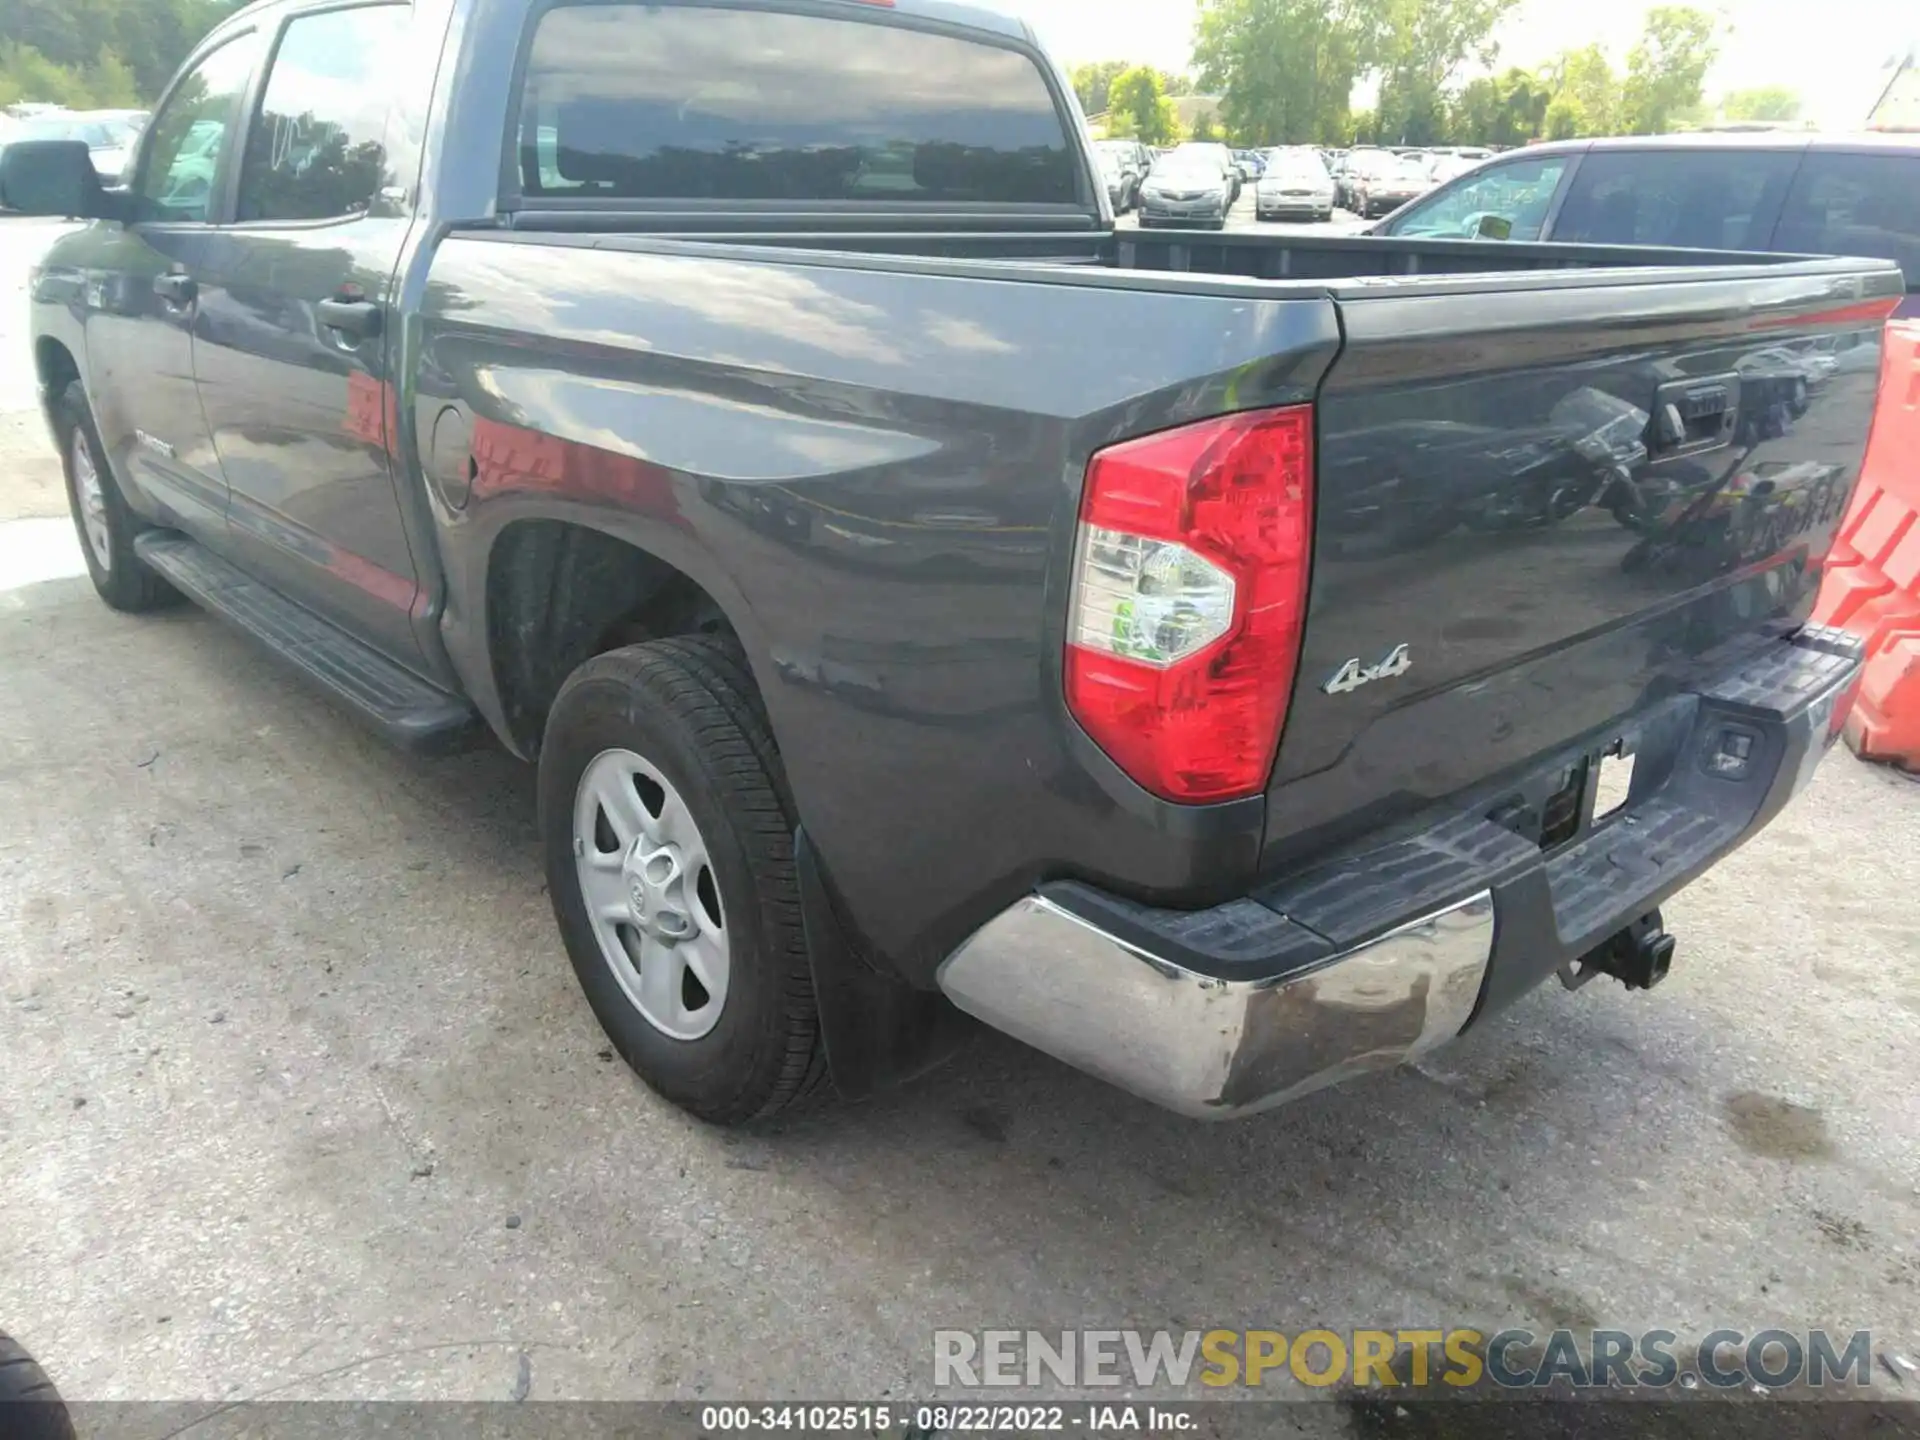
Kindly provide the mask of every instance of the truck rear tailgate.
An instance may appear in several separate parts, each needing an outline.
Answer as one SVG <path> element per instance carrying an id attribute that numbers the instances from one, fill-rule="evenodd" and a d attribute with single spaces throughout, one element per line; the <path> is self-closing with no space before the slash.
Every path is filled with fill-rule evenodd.
<path id="1" fill-rule="evenodd" d="M 1299 677 L 1271 786 L 1263 868 L 1296 861 L 1476 787 L 1584 737 L 1604 748 L 1611 724 L 1806 621 L 1819 586 L 1821 563 L 1857 479 L 1871 422 L 1882 321 L 1903 290 L 1895 269 L 1869 261 L 1729 269 L 1594 271 L 1547 276 L 1362 281 L 1336 288 L 1346 345 L 1318 395 L 1315 559 Z"/>

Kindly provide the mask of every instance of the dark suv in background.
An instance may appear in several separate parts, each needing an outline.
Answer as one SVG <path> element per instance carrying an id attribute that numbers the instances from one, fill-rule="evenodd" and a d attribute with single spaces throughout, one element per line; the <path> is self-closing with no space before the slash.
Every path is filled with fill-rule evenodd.
<path id="1" fill-rule="evenodd" d="M 1395 212 L 1372 233 L 1408 237 L 1469 237 L 1873 257 L 1894 260 L 1904 268 L 1911 296 L 1920 279 L 1920 134 L 1821 135 L 1771 132 L 1615 138 L 1541 144 L 1491 160 Z"/>

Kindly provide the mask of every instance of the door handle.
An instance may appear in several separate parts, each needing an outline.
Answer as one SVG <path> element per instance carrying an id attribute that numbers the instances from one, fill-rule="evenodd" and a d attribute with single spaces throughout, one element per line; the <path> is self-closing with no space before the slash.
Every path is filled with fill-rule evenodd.
<path id="1" fill-rule="evenodd" d="M 321 322 L 326 328 L 357 338 L 368 338 L 380 334 L 382 319 L 382 306 L 376 302 L 362 299 L 328 299 L 318 302 L 317 311 Z"/>
<path id="2" fill-rule="evenodd" d="M 197 284 L 191 276 L 182 272 L 169 272 L 156 277 L 153 282 L 153 292 L 167 302 L 180 306 L 192 304 L 197 297 Z"/>

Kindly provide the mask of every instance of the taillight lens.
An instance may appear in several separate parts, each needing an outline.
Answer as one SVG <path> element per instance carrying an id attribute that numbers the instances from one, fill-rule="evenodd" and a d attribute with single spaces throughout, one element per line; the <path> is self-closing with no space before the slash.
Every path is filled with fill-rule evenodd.
<path id="1" fill-rule="evenodd" d="M 1114 446 L 1095 454 L 1089 466 L 1080 513 L 1065 659 L 1068 710 L 1100 747 L 1139 785 L 1164 799 L 1188 803 L 1226 800 L 1259 793 L 1267 783 L 1293 684 L 1304 623 L 1311 543 L 1312 407 L 1295 407 L 1227 416 Z"/>

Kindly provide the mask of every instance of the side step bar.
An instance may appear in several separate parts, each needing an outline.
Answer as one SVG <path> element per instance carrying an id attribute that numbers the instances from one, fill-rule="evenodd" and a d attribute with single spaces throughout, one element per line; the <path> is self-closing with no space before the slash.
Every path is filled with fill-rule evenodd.
<path id="1" fill-rule="evenodd" d="M 331 623 L 245 574 L 191 538 L 176 532 L 151 530 L 137 536 L 134 548 L 142 560 L 195 602 L 232 623 L 369 722 L 392 743 L 415 752 L 442 753 L 463 747 L 477 729 L 478 716 L 469 703 L 430 684 Z"/>

